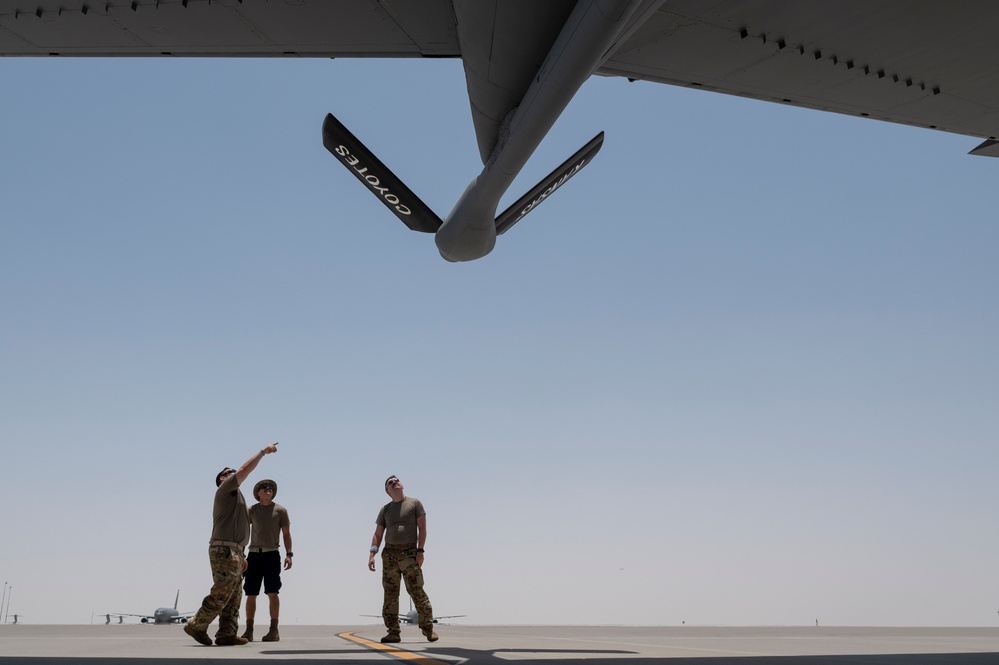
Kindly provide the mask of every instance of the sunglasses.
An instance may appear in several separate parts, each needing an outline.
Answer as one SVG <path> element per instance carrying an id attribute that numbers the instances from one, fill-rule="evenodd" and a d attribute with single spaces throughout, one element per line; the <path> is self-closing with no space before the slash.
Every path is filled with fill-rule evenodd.
<path id="1" fill-rule="evenodd" d="M 274 489 L 273 485 L 268 484 L 264 484 L 259 487 L 259 491 L 268 490 L 273 491 Z"/>

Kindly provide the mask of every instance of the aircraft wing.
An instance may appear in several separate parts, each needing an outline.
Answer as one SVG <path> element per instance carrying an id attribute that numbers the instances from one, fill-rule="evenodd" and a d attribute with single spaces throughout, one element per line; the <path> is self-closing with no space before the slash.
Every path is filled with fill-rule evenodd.
<path id="1" fill-rule="evenodd" d="M 999 40 L 994 39 L 995 26 L 999 23 L 999 3 L 983 0 L 913 3 L 905 1 L 838 0 L 834 2 L 796 2 L 777 0 L 729 0 L 722 2 L 667 0 L 616 47 L 598 70 L 599 74 L 670 84 L 968 135 L 987 140 L 974 153 L 999 157 Z"/>
<path id="2" fill-rule="evenodd" d="M 0 55 L 6 56 L 201 57 L 456 57 L 460 55 L 451 0 L 297 0 L 293 2 L 268 2 L 264 0 L 127 0 L 96 2 L 88 0 L 38 1 L 0 0 Z"/>

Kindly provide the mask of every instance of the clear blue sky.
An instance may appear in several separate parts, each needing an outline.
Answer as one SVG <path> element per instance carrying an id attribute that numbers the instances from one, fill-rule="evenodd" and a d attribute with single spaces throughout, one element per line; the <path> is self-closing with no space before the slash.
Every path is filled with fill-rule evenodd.
<path id="1" fill-rule="evenodd" d="M 13 586 L 10 610 L 35 623 L 87 623 L 94 612 L 149 612 L 181 595 L 181 610 L 195 609 L 211 585 L 207 556 L 214 474 L 274 440 L 282 442 L 249 479 L 274 478 L 293 522 L 295 568 L 285 575 L 282 616 L 289 623 L 353 624 L 380 610 L 380 578 L 364 567 L 385 476 L 395 472 L 428 509 L 427 586 L 437 614 L 467 614 L 469 623 L 996 625 L 999 600 L 996 470 L 999 466 L 999 231 L 995 201 L 999 161 L 967 156 L 976 139 L 619 79 L 590 79 L 507 196 L 510 202 L 601 129 L 606 145 L 591 165 L 504 237 L 486 259 L 458 266 L 441 260 L 430 236 L 409 232 L 328 154 L 320 142 L 323 117 L 332 111 L 443 217 L 480 167 L 459 61 L 0 59 L 4 103 L 0 125 L 0 470 L 7 501 L 0 523 L 0 581 Z"/>

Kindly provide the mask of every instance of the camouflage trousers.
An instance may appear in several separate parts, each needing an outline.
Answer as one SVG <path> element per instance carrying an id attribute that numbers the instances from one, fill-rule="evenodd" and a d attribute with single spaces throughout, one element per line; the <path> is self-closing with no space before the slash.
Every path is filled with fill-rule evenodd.
<path id="1" fill-rule="evenodd" d="M 433 629 L 433 612 L 430 600 L 423 588 L 424 580 L 422 572 L 416 561 L 416 544 L 410 545 L 386 545 L 382 552 L 382 582 L 384 594 L 382 613 L 384 623 L 389 633 L 400 633 L 399 614 L 400 577 L 404 581 L 407 591 L 413 601 L 418 614 L 418 622 L 421 629 L 425 631 Z"/>
<path id="2" fill-rule="evenodd" d="M 242 599 L 241 585 L 243 566 L 243 555 L 241 550 L 224 546 L 210 546 L 209 555 L 213 579 L 213 585 L 209 594 L 204 598 L 201 607 L 189 623 L 196 630 L 205 631 L 215 618 L 219 618 L 219 627 L 215 638 L 235 636 L 238 630 L 239 611 Z"/>

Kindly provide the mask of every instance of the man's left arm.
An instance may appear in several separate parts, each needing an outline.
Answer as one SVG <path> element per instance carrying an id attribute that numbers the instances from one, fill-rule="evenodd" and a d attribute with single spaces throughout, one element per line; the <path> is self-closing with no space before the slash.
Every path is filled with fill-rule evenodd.
<path id="1" fill-rule="evenodd" d="M 291 568 L 293 564 L 292 557 L 293 550 L 292 547 L 292 539 L 290 531 L 290 524 L 286 524 L 282 526 L 283 541 L 286 553 L 284 561 L 284 569 L 287 570 Z"/>
<path id="2" fill-rule="evenodd" d="M 427 535 L 426 528 L 426 513 L 416 519 L 417 529 L 417 546 L 416 561 L 421 569 L 424 561 L 424 549 Z"/>

